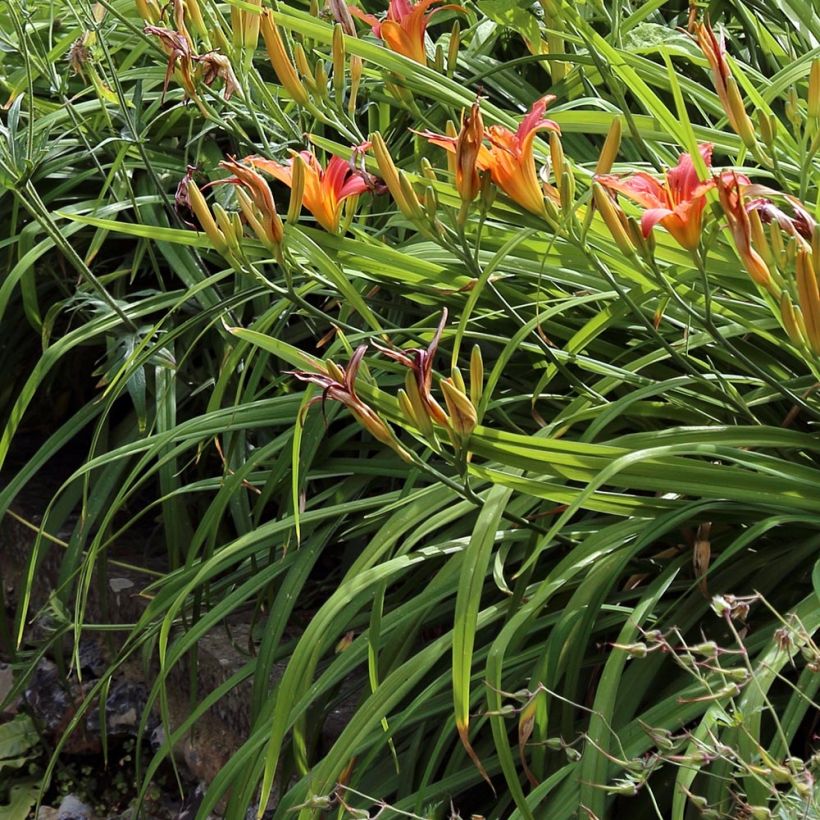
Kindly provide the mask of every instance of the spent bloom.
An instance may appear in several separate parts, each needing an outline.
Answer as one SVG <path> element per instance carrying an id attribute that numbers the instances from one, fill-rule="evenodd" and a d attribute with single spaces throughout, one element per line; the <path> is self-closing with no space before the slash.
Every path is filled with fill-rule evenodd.
<path id="1" fill-rule="evenodd" d="M 753 147 L 756 141 L 753 126 L 743 104 L 739 90 L 728 63 L 723 32 L 718 38 L 708 23 L 694 23 L 694 35 L 700 48 L 710 65 L 715 90 L 731 126 L 748 147 Z"/>
<path id="2" fill-rule="evenodd" d="M 503 126 L 494 125 L 487 128 L 485 133 L 490 145 L 480 145 L 475 162 L 479 170 L 489 171 L 492 181 L 513 200 L 529 211 L 541 215 L 544 209 L 544 193 L 536 171 L 533 145 L 536 134 L 539 130 L 545 129 L 560 133 L 558 124 L 544 116 L 547 107 L 555 98 L 552 94 L 535 102 L 530 110 L 521 121 L 515 132 Z M 420 134 L 434 144 L 456 154 L 461 135 L 454 137 L 426 131 Z"/>
<path id="3" fill-rule="evenodd" d="M 432 382 L 433 364 L 438 347 L 447 319 L 448 312 L 445 308 L 438 326 L 429 345 L 426 349 L 418 348 L 403 350 L 396 350 L 376 345 L 381 352 L 408 368 L 412 376 L 407 382 L 408 393 L 413 403 L 419 405 L 426 417 L 442 425 L 446 425 L 448 420 L 444 410 L 431 394 Z"/>
<path id="4" fill-rule="evenodd" d="M 384 19 L 380 19 L 374 15 L 366 13 L 352 4 L 348 8 L 350 13 L 370 26 L 373 34 L 384 42 L 390 49 L 422 64 L 426 63 L 425 35 L 430 19 L 436 12 L 446 10 L 465 10 L 459 5 L 446 5 L 431 9 L 443 0 L 420 0 L 416 3 L 411 0 L 390 0 L 387 13 Z"/>
<path id="5" fill-rule="evenodd" d="M 743 186 L 749 182 L 746 177 L 732 172 L 727 172 L 714 179 L 716 185 L 721 205 L 727 220 L 737 252 L 753 280 L 758 284 L 765 287 L 772 287 L 772 277 L 766 262 L 753 246 L 752 225 L 743 200 Z"/>
<path id="6" fill-rule="evenodd" d="M 283 226 L 276 209 L 272 193 L 266 180 L 256 171 L 230 157 L 219 164 L 234 175 L 223 182 L 237 186 L 237 195 L 241 209 L 248 223 L 262 242 L 270 247 L 276 247 L 283 239 Z"/>
<path id="7" fill-rule="evenodd" d="M 300 160 L 303 165 L 303 180 L 302 203 L 313 215 L 322 227 L 333 233 L 338 231 L 344 201 L 372 189 L 374 182 L 351 163 L 337 156 L 332 157 L 324 168 L 312 151 L 301 151 L 284 164 L 257 156 L 246 157 L 244 162 L 269 174 L 289 187 L 294 188 L 294 163 Z M 364 149 L 360 147 L 354 150 L 354 155 Z"/>
<path id="8" fill-rule="evenodd" d="M 701 235 L 703 213 L 706 203 L 706 194 L 715 184 L 714 180 L 700 182 L 689 154 L 685 153 L 680 156 L 677 166 L 667 171 L 663 181 L 659 181 L 649 174 L 641 171 L 627 177 L 604 175 L 597 177 L 597 181 L 608 189 L 624 195 L 646 209 L 641 217 L 641 226 L 644 237 L 648 237 L 655 225 L 660 223 L 682 247 L 692 251 L 698 246 Z M 707 168 L 711 168 L 712 144 L 699 145 L 699 152 Z"/>
<path id="9" fill-rule="evenodd" d="M 144 29 L 145 33 L 158 37 L 163 48 L 168 56 L 168 61 L 163 88 L 163 95 L 166 93 L 174 70 L 179 67 L 183 87 L 189 97 L 196 98 L 196 92 L 192 75 L 192 65 L 194 57 L 194 52 L 189 36 L 185 30 L 177 31 L 154 25 L 146 25 Z"/>
<path id="10" fill-rule="evenodd" d="M 324 372 L 317 373 L 301 370 L 290 372 L 301 381 L 315 384 L 322 389 L 322 395 L 311 400 L 311 404 L 329 399 L 339 402 L 348 408 L 359 422 L 379 441 L 391 447 L 403 458 L 408 459 L 408 455 L 398 442 L 390 429 L 374 410 L 357 395 L 355 384 L 357 375 L 368 345 L 361 345 L 355 351 L 347 367 L 343 368 L 330 361 L 324 362 Z"/>

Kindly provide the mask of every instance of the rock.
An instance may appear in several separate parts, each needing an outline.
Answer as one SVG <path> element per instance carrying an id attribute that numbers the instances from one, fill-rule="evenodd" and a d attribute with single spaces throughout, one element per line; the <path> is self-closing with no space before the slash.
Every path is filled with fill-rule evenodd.
<path id="1" fill-rule="evenodd" d="M 91 809 L 76 797 L 70 794 L 63 798 L 58 811 L 57 820 L 93 820 L 93 813 Z"/>

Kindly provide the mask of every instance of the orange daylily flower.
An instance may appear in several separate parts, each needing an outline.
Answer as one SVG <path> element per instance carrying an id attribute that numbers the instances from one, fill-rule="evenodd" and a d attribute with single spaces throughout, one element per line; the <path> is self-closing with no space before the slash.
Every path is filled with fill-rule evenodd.
<path id="1" fill-rule="evenodd" d="M 554 121 L 544 118 L 545 109 L 556 97 L 549 95 L 535 102 L 527 115 L 523 118 L 515 132 L 498 125 L 489 126 L 485 131 L 491 147 L 481 145 L 477 151 L 476 163 L 478 169 L 489 171 L 493 182 L 512 199 L 524 208 L 541 216 L 544 210 L 544 193 L 536 171 L 533 147 L 536 132 L 546 128 L 560 134 L 560 128 Z M 434 144 L 456 153 L 460 137 L 452 137 L 426 131 L 419 134 Z"/>
<path id="2" fill-rule="evenodd" d="M 437 5 L 443 0 L 421 0 L 415 3 L 411 0 L 390 0 L 386 17 L 382 21 L 374 15 L 365 13 L 359 8 L 352 5 L 348 6 L 350 13 L 370 26 L 374 35 L 385 43 L 390 49 L 422 64 L 426 64 L 425 34 L 431 17 L 437 12 L 447 10 L 465 11 L 461 6 L 451 4 L 430 10 L 431 6 Z"/>
<path id="3" fill-rule="evenodd" d="M 333 233 L 338 232 L 343 202 L 350 197 L 357 196 L 374 187 L 374 180 L 352 164 L 337 156 L 332 157 L 324 169 L 312 151 L 303 151 L 298 154 L 304 164 L 304 175 L 303 204 L 313 215 L 322 227 Z M 248 156 L 243 161 L 269 174 L 289 187 L 293 186 L 293 159 L 284 164 L 258 156 Z M 354 150 L 354 155 L 365 149 L 359 147 Z"/>
<path id="4" fill-rule="evenodd" d="M 641 226 L 644 237 L 648 237 L 655 225 L 660 223 L 683 248 L 694 251 L 700 242 L 703 212 L 706 204 L 706 194 L 715 184 L 715 180 L 700 183 L 689 153 L 685 153 L 680 156 L 677 167 L 667 171 L 663 184 L 646 172 L 640 172 L 625 178 L 609 175 L 597 176 L 596 180 L 610 190 L 623 194 L 646 209 L 641 219 Z M 707 168 L 711 168 L 712 144 L 699 145 L 699 152 Z"/>

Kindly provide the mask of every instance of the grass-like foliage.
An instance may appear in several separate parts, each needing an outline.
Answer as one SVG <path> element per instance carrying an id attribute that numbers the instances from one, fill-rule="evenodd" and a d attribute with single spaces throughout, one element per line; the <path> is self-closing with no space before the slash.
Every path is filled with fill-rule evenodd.
<path id="1" fill-rule="evenodd" d="M 816 817 L 818 648 L 811 638 L 820 624 L 820 399 L 820 231 L 817 227 L 820 131 L 820 16 L 812 0 L 683 4 L 682 0 L 476 0 L 457 6 L 407 0 L 321 7 L 252 0 L 11 0 L 0 7 L 0 297 L 2 514 L 21 493 L 67 471 L 43 515 L 15 610 L 1 621 L 4 647 L 23 671 L 44 651 L 76 653 L 80 635 L 101 630 L 112 635 L 116 660 L 73 719 L 78 723 L 122 662 L 140 657 L 157 672 L 149 701 L 168 723 L 167 693 L 207 632 L 244 620 L 253 630 L 245 667 L 167 732 L 154 758 L 137 760 L 143 795 L 177 739 L 232 686 L 248 684 L 251 731 L 209 786 L 198 817 L 220 807 L 232 819 L 273 809 L 275 817 L 335 816 L 542 818 Z M 92 609 L 120 559 L 146 573 L 138 622 L 116 628 Z M 32 603 L 37 575 L 59 560 L 47 616 Z M 342 730 L 328 741 L 320 726 L 343 701 L 350 707 Z M 162 545 L 137 556 L 122 545 L 137 540 Z"/>

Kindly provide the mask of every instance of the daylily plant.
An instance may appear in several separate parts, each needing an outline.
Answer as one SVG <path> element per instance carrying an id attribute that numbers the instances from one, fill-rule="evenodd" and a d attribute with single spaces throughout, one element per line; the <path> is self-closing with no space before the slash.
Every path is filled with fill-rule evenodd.
<path id="1" fill-rule="evenodd" d="M 373 182 L 351 163 L 337 156 L 332 157 L 324 169 L 312 151 L 302 151 L 284 164 L 258 156 L 245 157 L 244 162 L 269 174 L 289 187 L 293 187 L 293 164 L 297 157 L 301 158 L 304 170 L 304 184 L 302 196 L 302 203 L 313 215 L 322 227 L 333 234 L 339 230 L 343 203 L 346 199 L 357 196 L 373 188 Z M 354 153 L 359 152 L 363 149 L 357 148 Z"/>
<path id="2" fill-rule="evenodd" d="M 622 194 L 645 208 L 640 225 L 645 238 L 659 222 L 681 246 L 691 251 L 698 247 L 701 237 L 703 212 L 706 204 L 706 194 L 715 184 L 714 180 L 700 182 L 689 153 L 685 153 L 680 156 L 677 167 L 668 170 L 662 182 L 645 172 L 640 171 L 628 177 L 623 178 L 612 175 L 597 176 L 597 181 L 610 190 Z M 711 168 L 712 144 L 699 145 L 699 152 L 707 168 Z"/>
<path id="3" fill-rule="evenodd" d="M 426 63 L 425 35 L 427 27 L 433 14 L 440 11 L 449 10 L 465 11 L 462 7 L 457 5 L 447 5 L 431 9 L 443 0 L 421 0 L 415 3 L 411 0 L 390 0 L 386 17 L 382 21 L 374 15 L 363 12 L 360 8 L 352 5 L 348 6 L 350 13 L 371 27 L 373 34 L 384 42 L 390 49 L 422 64 Z"/>
<path id="4" fill-rule="evenodd" d="M 529 112 L 521 121 L 515 132 L 503 126 L 495 125 L 488 127 L 485 132 L 490 145 L 481 145 L 475 156 L 475 161 L 479 170 L 489 171 L 493 182 L 512 199 L 524 208 L 541 216 L 544 210 L 544 192 L 536 171 L 533 147 L 535 136 L 539 130 L 548 129 L 560 134 L 560 127 L 553 121 L 543 117 L 547 107 L 555 98 L 552 94 L 535 102 Z M 460 136 L 454 137 L 426 131 L 420 133 L 432 143 L 458 155 Z"/>

